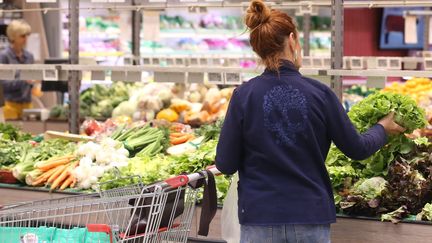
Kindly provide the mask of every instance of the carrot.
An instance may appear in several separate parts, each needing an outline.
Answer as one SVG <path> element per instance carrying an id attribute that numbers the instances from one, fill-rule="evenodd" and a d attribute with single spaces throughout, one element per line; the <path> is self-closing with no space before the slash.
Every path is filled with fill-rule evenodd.
<path id="1" fill-rule="evenodd" d="M 64 158 L 60 160 L 56 160 L 51 162 L 45 163 L 41 165 L 36 165 L 36 169 L 37 168 L 43 171 L 48 171 L 48 170 L 61 165 L 64 165 L 70 162 L 70 158 Z"/>
<path id="2" fill-rule="evenodd" d="M 36 179 L 32 184 L 32 186 L 35 186 L 43 184 L 52 174 L 53 173 L 55 172 L 56 168 L 54 168 L 50 170 L 46 172 L 45 172 L 36 178 Z"/>
<path id="3" fill-rule="evenodd" d="M 53 168 L 43 173 L 35 179 L 38 180 L 43 179 L 47 179 L 56 171 L 57 167 L 55 168 Z"/>
<path id="4" fill-rule="evenodd" d="M 174 132 L 170 134 L 170 137 L 172 137 L 176 138 L 181 137 L 185 135 L 184 133 Z"/>
<path id="5" fill-rule="evenodd" d="M 71 174 L 62 184 L 60 188 L 60 190 L 63 190 L 73 183 L 74 178 Z"/>
<path id="6" fill-rule="evenodd" d="M 75 187 L 76 181 L 77 181 L 75 177 L 73 177 L 73 180 L 71 186 L 70 184 L 70 188 L 71 188 Z"/>
<path id="7" fill-rule="evenodd" d="M 65 182 L 64 181 L 70 174 L 70 169 L 68 166 L 67 169 L 63 170 L 61 174 L 57 177 L 51 185 L 50 190 L 56 189 L 60 184 L 61 182 Z"/>
<path id="8" fill-rule="evenodd" d="M 65 169 L 66 168 L 68 168 L 64 165 L 60 165 L 62 166 L 57 167 L 56 171 L 51 175 L 47 181 L 48 183 L 52 183 Z"/>
<path id="9" fill-rule="evenodd" d="M 172 145 L 177 145 L 187 142 L 189 138 L 189 135 L 184 135 L 184 136 L 176 138 L 170 140 Z"/>
<path id="10" fill-rule="evenodd" d="M 189 142 L 195 139 L 196 137 L 192 134 L 188 137 L 190 138 L 186 141 Z"/>

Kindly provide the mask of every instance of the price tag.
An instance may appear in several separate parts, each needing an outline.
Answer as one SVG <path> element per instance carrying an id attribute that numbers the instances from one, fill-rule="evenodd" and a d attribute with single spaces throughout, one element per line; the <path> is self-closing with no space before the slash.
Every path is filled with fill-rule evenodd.
<path id="1" fill-rule="evenodd" d="M 199 64 L 199 59 L 197 58 L 190 58 L 189 61 L 189 65 L 192 66 L 198 66 Z"/>
<path id="2" fill-rule="evenodd" d="M 124 57 L 124 64 L 127 65 L 132 65 L 133 63 L 133 58 L 131 57 Z"/>
<path id="3" fill-rule="evenodd" d="M 175 59 L 171 58 L 167 58 L 166 61 L 166 65 L 171 66 L 173 66 L 175 63 Z"/>
<path id="4" fill-rule="evenodd" d="M 427 70 L 432 70 L 432 59 L 430 58 L 425 58 L 424 61 L 424 69 Z"/>
<path id="5" fill-rule="evenodd" d="M 312 62 L 313 67 L 322 67 L 323 65 L 323 60 L 320 58 L 314 58 L 313 57 Z"/>
<path id="6" fill-rule="evenodd" d="M 429 40 L 428 38 L 429 42 L 429 45 L 432 45 L 432 31 L 429 31 L 429 38 L 428 36 Z M 431 28 L 432 24 L 432 17 L 430 17 L 429 20 L 429 28 Z"/>
<path id="7" fill-rule="evenodd" d="M 401 70 L 402 68 L 402 59 L 397 57 L 393 57 L 389 59 L 389 69 L 397 70 Z"/>
<path id="8" fill-rule="evenodd" d="M 126 74 L 126 76 L 125 81 L 134 82 L 141 82 L 142 78 L 142 73 L 139 71 L 128 71 Z"/>
<path id="9" fill-rule="evenodd" d="M 22 80 L 42 80 L 43 78 L 43 70 L 21 70 L 20 72 L 19 79 Z"/>
<path id="10" fill-rule="evenodd" d="M 366 85 L 369 88 L 385 88 L 386 81 L 386 77 L 373 77 L 371 76 L 367 78 Z"/>
<path id="11" fill-rule="evenodd" d="M 218 84 L 224 84 L 223 75 L 223 73 L 208 73 L 208 81 L 209 83 Z"/>
<path id="12" fill-rule="evenodd" d="M 240 60 L 236 58 L 232 58 L 228 59 L 228 65 L 234 67 L 238 67 L 240 64 Z"/>
<path id="13" fill-rule="evenodd" d="M 111 76 L 111 81 L 124 81 L 126 78 L 126 72 L 124 71 L 112 71 Z"/>
<path id="14" fill-rule="evenodd" d="M 31 3 L 54 3 L 58 0 L 26 0 L 26 2 Z"/>
<path id="15" fill-rule="evenodd" d="M 162 3 L 167 2 L 167 0 L 149 0 L 149 3 Z"/>
<path id="16" fill-rule="evenodd" d="M 208 59 L 206 58 L 200 58 L 200 65 L 203 66 L 209 65 Z"/>
<path id="17" fill-rule="evenodd" d="M 102 80 L 102 81 L 106 80 L 106 75 L 105 71 L 91 71 L 91 80 Z"/>
<path id="18" fill-rule="evenodd" d="M 14 80 L 15 78 L 15 70 L 0 70 L 0 79 L 7 80 Z"/>
<path id="19" fill-rule="evenodd" d="M 184 59 L 182 58 L 175 58 L 175 65 L 182 66 L 186 65 L 185 64 Z"/>
<path id="20" fill-rule="evenodd" d="M 159 58 L 153 58 L 152 64 L 153 63 L 155 65 L 160 65 L 161 62 Z"/>
<path id="21" fill-rule="evenodd" d="M 324 66 L 326 67 L 330 67 L 331 65 L 331 59 L 329 58 L 324 58 Z"/>
<path id="22" fill-rule="evenodd" d="M 415 16 L 405 16 L 405 28 L 404 37 L 405 43 L 410 44 L 416 44 L 418 43 L 417 32 L 417 17 Z"/>
<path id="23" fill-rule="evenodd" d="M 242 81 L 241 74 L 239 73 L 226 73 L 225 76 L 225 83 L 227 84 L 238 85 L 242 83 Z"/>
<path id="24" fill-rule="evenodd" d="M 384 58 L 380 58 L 379 60 L 378 58 L 378 68 L 380 68 L 387 69 L 388 67 L 388 59 Z"/>
<path id="25" fill-rule="evenodd" d="M 46 81 L 56 81 L 60 80 L 58 78 L 58 71 L 54 69 L 49 69 L 47 70 L 43 70 L 43 80 Z"/>
<path id="26" fill-rule="evenodd" d="M 213 58 L 212 62 L 214 66 L 215 65 L 218 66 L 222 65 L 222 60 L 219 58 Z"/>
<path id="27" fill-rule="evenodd" d="M 145 58 L 141 58 L 141 64 L 144 65 L 151 65 L 152 63 L 151 59 L 152 61 L 152 59 L 148 57 L 143 57 Z"/>
<path id="28" fill-rule="evenodd" d="M 203 83 L 204 81 L 204 73 L 193 72 L 189 72 L 188 75 L 188 83 Z"/>
<path id="29" fill-rule="evenodd" d="M 182 72 L 154 72 L 154 80 L 155 82 L 170 83 L 184 83 L 185 81 L 185 77 L 186 73 Z"/>

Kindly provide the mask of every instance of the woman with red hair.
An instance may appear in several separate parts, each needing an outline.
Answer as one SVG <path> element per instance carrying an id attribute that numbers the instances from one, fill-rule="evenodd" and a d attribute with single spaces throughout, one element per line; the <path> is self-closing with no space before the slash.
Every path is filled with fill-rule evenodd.
<path id="1" fill-rule="evenodd" d="M 299 34 L 291 17 L 281 11 L 271 10 L 262 0 L 253 0 L 247 10 L 245 21 L 250 30 L 250 42 L 253 49 L 261 59 L 266 68 L 264 73 L 242 85 L 234 91 L 221 133 L 216 156 L 216 166 L 224 175 L 239 172 L 238 197 L 238 214 L 241 227 L 241 242 L 261 243 L 266 242 L 289 242 L 326 243 L 330 242 L 330 224 L 335 222 L 336 216 L 332 188 L 324 162 L 332 142 L 347 156 L 356 160 L 366 159 L 387 143 L 387 134 L 400 133 L 405 130 L 393 121 L 393 114 L 389 114 L 363 134 L 359 134 L 352 124 L 338 99 L 331 89 L 318 81 L 302 76 L 298 71 L 302 62 Z"/>

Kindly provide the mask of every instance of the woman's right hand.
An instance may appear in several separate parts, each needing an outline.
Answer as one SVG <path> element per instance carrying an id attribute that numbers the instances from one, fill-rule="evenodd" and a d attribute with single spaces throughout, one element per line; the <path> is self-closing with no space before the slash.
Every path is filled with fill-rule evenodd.
<path id="1" fill-rule="evenodd" d="M 390 113 L 380 120 L 378 123 L 379 124 L 383 126 L 385 130 L 388 135 L 397 135 L 404 132 L 406 129 L 399 125 L 394 121 L 394 117 L 395 113 L 394 112 L 390 112 Z"/>

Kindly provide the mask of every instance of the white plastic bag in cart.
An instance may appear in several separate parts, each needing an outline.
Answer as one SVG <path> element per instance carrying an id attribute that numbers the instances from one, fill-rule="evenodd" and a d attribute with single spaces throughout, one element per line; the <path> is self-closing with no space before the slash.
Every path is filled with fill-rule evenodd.
<path id="1" fill-rule="evenodd" d="M 240 242 L 240 226 L 238 218 L 238 192 L 237 190 L 239 178 L 238 177 L 238 172 L 232 177 L 232 181 L 225 199 L 221 215 L 222 229 L 222 238 L 229 243 L 236 243 Z"/>

